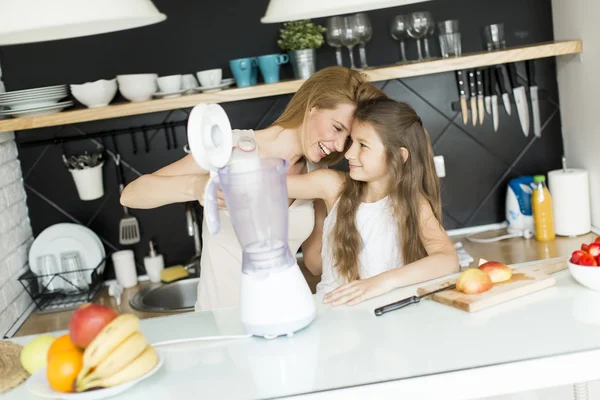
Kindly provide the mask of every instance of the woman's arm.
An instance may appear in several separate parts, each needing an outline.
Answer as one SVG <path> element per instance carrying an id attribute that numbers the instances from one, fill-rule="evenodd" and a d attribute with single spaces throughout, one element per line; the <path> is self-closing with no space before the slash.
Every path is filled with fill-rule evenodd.
<path id="1" fill-rule="evenodd" d="M 321 275 L 322 271 L 322 261 L 321 257 L 322 243 L 323 225 L 327 214 L 325 202 L 319 198 L 314 201 L 314 207 L 315 221 L 313 230 L 310 236 L 306 239 L 302 245 L 303 260 L 306 267 L 314 276 Z"/>
<path id="2" fill-rule="evenodd" d="M 187 155 L 181 159 L 151 174 L 143 175 L 126 186 L 121 195 L 120 200 L 121 204 L 131 208 L 146 209 L 154 208 L 173 203 L 202 200 L 201 197 L 209 177 L 208 172 L 199 167 L 191 155 Z"/>
<path id="3" fill-rule="evenodd" d="M 368 279 L 353 281 L 336 289 L 325 296 L 323 301 L 335 305 L 347 303 L 351 305 L 359 303 L 370 298 L 378 296 L 396 288 L 407 286 L 455 273 L 460 270 L 457 253 L 450 239 L 444 229 L 435 217 L 429 203 L 424 202 L 421 208 L 420 218 L 421 226 L 421 236 L 428 256 L 404 266 L 390 270 Z"/>
<path id="4" fill-rule="evenodd" d="M 320 199 L 324 200 L 328 210 L 330 210 L 339 195 L 344 182 L 343 173 L 335 170 L 321 169 L 305 174 L 287 175 L 287 185 L 288 197 L 294 199 Z"/>

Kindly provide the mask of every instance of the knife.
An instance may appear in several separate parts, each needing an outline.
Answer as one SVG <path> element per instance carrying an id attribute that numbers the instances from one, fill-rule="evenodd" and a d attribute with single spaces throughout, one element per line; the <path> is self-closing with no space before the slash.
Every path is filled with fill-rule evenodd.
<path id="1" fill-rule="evenodd" d="M 541 123 L 539 105 L 538 92 L 538 88 L 537 84 L 535 80 L 535 68 L 533 60 L 527 60 L 526 65 L 527 73 L 530 92 L 531 102 L 533 121 L 533 129 L 535 137 L 541 137 Z"/>
<path id="2" fill-rule="evenodd" d="M 465 71 L 459 70 L 455 72 L 458 89 L 463 123 L 466 125 L 468 120 L 467 99 L 466 101 L 467 89 L 466 75 Z"/>
<path id="3" fill-rule="evenodd" d="M 484 116 L 485 114 L 484 105 L 483 82 L 482 71 L 478 68 L 475 73 L 476 78 L 477 92 L 477 100 L 479 119 L 479 125 L 483 125 Z"/>
<path id="4" fill-rule="evenodd" d="M 448 290 L 456 288 L 456 284 L 452 284 L 452 285 L 430 292 L 420 296 L 412 296 L 399 301 L 381 307 L 374 310 L 375 316 L 380 316 L 385 313 L 393 311 L 398 309 L 403 308 L 409 305 L 419 303 L 421 299 L 442 291 Z"/>
<path id="5" fill-rule="evenodd" d="M 494 131 L 497 132 L 498 128 L 499 121 L 498 106 L 498 100 L 497 91 L 498 83 L 497 76 L 492 69 L 490 71 L 490 86 L 491 98 L 490 100 L 492 112 L 492 116 Z"/>
<path id="6" fill-rule="evenodd" d="M 490 76 L 490 69 L 486 67 L 483 71 L 483 90 L 484 94 L 485 110 L 488 115 L 492 114 L 491 113 L 491 102 L 492 88 Z"/>
<path id="7" fill-rule="evenodd" d="M 472 125 L 476 127 L 477 121 L 477 99 L 476 82 L 475 73 L 472 69 L 468 73 L 469 92 L 470 96 L 471 115 L 472 121 Z"/>
<path id="8" fill-rule="evenodd" d="M 500 92 L 506 113 L 511 116 L 511 107 L 510 100 L 505 84 L 504 76 L 502 66 L 497 66 L 495 70 L 496 79 Z"/>
<path id="9" fill-rule="evenodd" d="M 524 86 L 518 84 L 517 79 L 517 74 L 516 67 L 514 63 L 508 63 L 507 67 L 509 78 L 510 83 L 513 90 L 513 94 L 515 99 L 517 111 L 522 129 L 525 136 L 528 136 L 529 132 L 529 127 L 530 123 L 529 120 L 528 103 L 526 94 Z"/>

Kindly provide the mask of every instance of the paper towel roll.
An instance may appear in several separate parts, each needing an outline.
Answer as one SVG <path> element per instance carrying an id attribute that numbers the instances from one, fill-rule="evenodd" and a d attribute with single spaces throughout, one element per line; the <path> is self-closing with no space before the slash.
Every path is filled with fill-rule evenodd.
<path id="1" fill-rule="evenodd" d="M 585 234 L 591 232 L 591 217 L 588 173 L 586 170 L 578 169 L 561 169 L 548 172 L 548 187 L 552 198 L 553 208 L 553 214 L 555 233 L 562 236 L 573 236 Z"/>

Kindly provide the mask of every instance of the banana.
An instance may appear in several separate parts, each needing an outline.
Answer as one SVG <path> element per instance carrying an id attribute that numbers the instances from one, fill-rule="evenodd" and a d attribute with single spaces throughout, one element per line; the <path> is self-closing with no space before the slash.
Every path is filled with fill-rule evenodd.
<path id="1" fill-rule="evenodd" d="M 81 383 L 82 385 L 86 382 L 111 376 L 119 371 L 135 359 L 146 349 L 147 343 L 146 339 L 143 334 L 139 332 L 135 332 L 126 339 L 111 353 L 101 362 L 96 367 L 92 369 L 90 373 L 82 378 Z"/>
<path id="2" fill-rule="evenodd" d="M 80 383 L 77 381 L 76 391 L 80 392 L 94 388 L 106 388 L 122 384 L 138 378 L 142 376 L 154 368 L 158 361 L 158 357 L 156 351 L 151 345 L 147 345 L 144 351 L 135 359 L 119 371 L 114 374 L 109 376 Z"/>
<path id="3" fill-rule="evenodd" d="M 132 314 L 121 314 L 104 327 L 86 348 L 83 355 L 83 367 L 77 379 L 82 379 L 91 369 L 96 367 L 126 339 L 139 329 L 140 322 L 139 318 Z"/>

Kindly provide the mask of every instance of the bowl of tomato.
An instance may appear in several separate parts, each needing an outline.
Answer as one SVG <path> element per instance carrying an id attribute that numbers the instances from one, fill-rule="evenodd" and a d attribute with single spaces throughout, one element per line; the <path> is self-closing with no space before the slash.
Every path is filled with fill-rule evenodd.
<path id="1" fill-rule="evenodd" d="M 568 269 L 575 280 L 582 285 L 593 290 L 600 291 L 600 237 L 597 237 L 594 242 L 582 244 L 580 249 L 574 251 L 571 256 L 568 262 Z"/>

